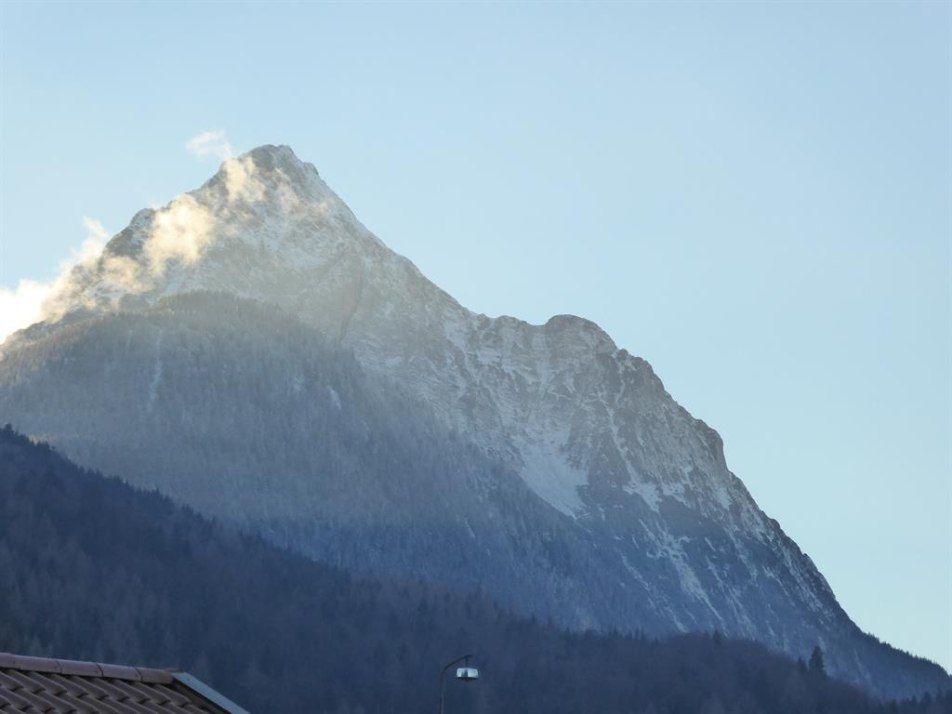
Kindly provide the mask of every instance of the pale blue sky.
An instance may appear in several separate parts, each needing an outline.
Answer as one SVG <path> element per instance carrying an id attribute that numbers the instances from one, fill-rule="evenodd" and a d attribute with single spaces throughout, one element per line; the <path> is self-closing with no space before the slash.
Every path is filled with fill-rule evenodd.
<path id="1" fill-rule="evenodd" d="M 371 229 L 467 306 L 490 315 L 511 314 L 539 323 L 556 313 L 576 313 L 598 321 L 621 346 L 650 360 L 674 397 L 724 436 L 729 464 L 765 509 L 812 556 L 855 621 L 881 638 L 952 668 L 952 378 L 950 374 L 950 259 L 952 163 L 950 132 L 950 4 L 937 2 L 392 5 L 244 4 L 3 4 L 0 10 L 0 287 L 13 290 L 21 278 L 48 280 L 84 238 L 83 216 L 98 219 L 113 234 L 138 210 L 198 185 L 218 167 L 185 152 L 185 142 L 204 130 L 223 130 L 238 151 L 264 143 L 287 143 L 314 165 Z"/>

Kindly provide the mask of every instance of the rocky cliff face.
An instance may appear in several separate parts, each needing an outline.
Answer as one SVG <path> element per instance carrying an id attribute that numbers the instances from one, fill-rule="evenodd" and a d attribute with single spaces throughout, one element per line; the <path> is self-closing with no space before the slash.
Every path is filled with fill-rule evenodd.
<path id="1" fill-rule="evenodd" d="M 483 588 L 518 610 L 555 618 L 569 626 L 667 631 L 712 629 L 758 640 L 799 657 L 820 643 L 833 672 L 881 693 L 917 692 L 945 682 L 941 669 L 879 645 L 856 629 L 811 561 L 756 504 L 725 463 L 720 437 L 675 402 L 646 362 L 618 348 L 596 324 L 573 316 L 556 316 L 543 325 L 470 313 L 367 231 L 311 167 L 285 147 L 262 147 L 226 163 L 208 183 L 159 210 L 141 211 L 95 261 L 77 268 L 48 306 L 49 319 L 9 338 L 0 349 L 0 418 L 52 442 L 83 463 L 120 474 L 321 559 Z"/>

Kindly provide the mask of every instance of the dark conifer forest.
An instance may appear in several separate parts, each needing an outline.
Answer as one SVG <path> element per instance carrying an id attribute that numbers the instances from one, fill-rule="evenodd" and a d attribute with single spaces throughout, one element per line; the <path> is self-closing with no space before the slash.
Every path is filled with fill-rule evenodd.
<path id="1" fill-rule="evenodd" d="M 716 633 L 686 635 L 660 640 L 637 635 L 570 633 L 543 622 L 516 618 L 482 596 L 411 582 L 369 579 L 313 562 L 207 520 L 157 494 L 138 491 L 119 481 L 77 467 L 44 444 L 35 444 L 8 426 L 0 432 L 0 651 L 181 669 L 196 675 L 255 714 L 309 712 L 384 714 L 438 710 L 438 675 L 443 664 L 471 651 L 482 676 L 477 684 L 446 682 L 446 712 L 656 714 L 951 713 L 952 694 L 929 693 L 908 702 L 879 702 L 826 676 L 820 647 L 793 661 L 750 642 L 729 640 Z"/>

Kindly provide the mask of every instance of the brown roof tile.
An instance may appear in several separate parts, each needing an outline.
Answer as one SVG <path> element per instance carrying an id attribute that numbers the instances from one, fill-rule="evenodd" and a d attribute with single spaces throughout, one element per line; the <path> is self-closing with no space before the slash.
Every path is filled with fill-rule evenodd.
<path id="1" fill-rule="evenodd" d="M 249 714 L 190 675 L 163 670 L 24 656 L 0 653 L 0 714 L 197 714 Z"/>

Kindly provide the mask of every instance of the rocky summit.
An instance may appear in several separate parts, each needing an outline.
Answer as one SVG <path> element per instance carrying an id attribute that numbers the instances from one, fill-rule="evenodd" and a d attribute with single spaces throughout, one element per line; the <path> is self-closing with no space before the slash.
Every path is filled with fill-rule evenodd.
<path id="1" fill-rule="evenodd" d="M 0 347 L 0 420 L 51 443 L 80 463 L 116 474 L 312 557 L 356 570 L 418 577 L 466 589 L 480 589 L 520 613 L 551 619 L 568 627 L 663 633 L 711 630 L 759 641 L 795 657 L 806 657 L 816 644 L 824 650 L 829 672 L 882 695 L 908 695 L 949 685 L 943 669 L 880 643 L 856 628 L 811 560 L 755 502 L 726 464 L 719 434 L 675 403 L 648 363 L 620 348 L 595 323 L 563 314 L 541 325 L 471 313 L 368 231 L 309 165 L 284 146 L 264 146 L 226 162 L 210 181 L 157 210 L 141 210 L 96 258 L 76 267 L 47 302 L 44 321 L 12 335 Z"/>

